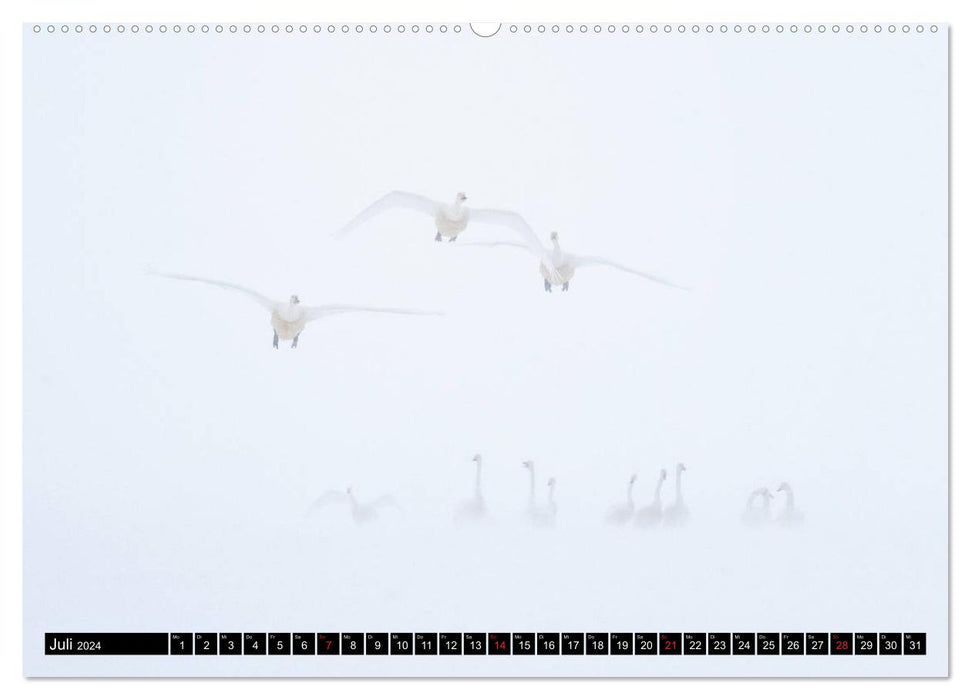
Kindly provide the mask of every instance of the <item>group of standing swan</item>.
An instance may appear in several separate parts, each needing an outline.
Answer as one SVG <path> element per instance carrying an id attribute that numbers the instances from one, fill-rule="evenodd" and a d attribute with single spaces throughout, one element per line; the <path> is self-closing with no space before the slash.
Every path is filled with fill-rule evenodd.
<path id="1" fill-rule="evenodd" d="M 795 526 L 803 522 L 803 514 L 795 506 L 793 490 L 788 482 L 782 482 L 775 491 L 785 493 L 786 499 L 781 511 L 773 517 L 771 505 L 773 498 L 772 492 L 767 487 L 761 487 L 754 490 L 748 496 L 742 518 L 744 524 L 754 527 L 760 527 L 772 524 L 784 526 Z"/>
<path id="2" fill-rule="evenodd" d="M 509 241 L 474 242 L 469 245 L 492 246 L 509 246 L 525 250 L 537 258 L 545 290 L 550 293 L 554 285 L 566 292 L 577 268 L 595 265 L 606 265 L 674 288 L 685 289 L 678 285 L 656 276 L 601 257 L 576 255 L 562 250 L 559 243 L 559 236 L 555 231 L 550 234 L 551 247 L 544 246 L 526 220 L 516 212 L 504 210 L 471 208 L 465 205 L 468 196 L 460 191 L 451 203 L 437 201 L 419 194 L 401 191 L 392 191 L 372 203 L 334 235 L 342 237 L 357 229 L 373 218 L 389 210 L 400 208 L 421 212 L 435 221 L 435 240 L 454 242 L 470 223 L 497 226 L 510 230 L 517 235 L 517 240 Z"/>
<path id="3" fill-rule="evenodd" d="M 535 494 L 535 464 L 530 460 L 526 460 L 521 464 L 529 472 L 529 498 L 527 512 L 527 516 L 533 524 L 537 526 L 548 527 L 554 525 L 557 512 L 557 506 L 554 500 L 554 491 L 556 484 L 556 478 L 550 477 L 547 481 L 547 501 L 542 504 L 537 505 Z"/>
<path id="4" fill-rule="evenodd" d="M 607 513 L 606 523 L 617 526 L 632 524 L 640 528 L 683 525 L 689 520 L 689 511 L 684 501 L 682 489 L 682 476 L 687 470 L 683 462 L 675 466 L 675 492 L 673 502 L 665 507 L 662 501 L 662 488 L 668 476 L 667 470 L 662 468 L 659 472 L 651 503 L 639 509 L 635 508 L 633 493 L 638 474 L 632 474 L 627 481 L 626 501 L 611 508 Z M 742 517 L 743 523 L 751 527 L 762 527 L 770 525 L 793 527 L 803 522 L 803 514 L 795 506 L 793 491 L 788 482 L 782 482 L 775 491 L 785 493 L 785 502 L 781 510 L 773 516 L 771 505 L 773 494 L 767 487 L 757 488 L 749 494 Z M 367 502 L 359 502 L 350 486 L 343 491 L 327 490 L 313 502 L 308 510 L 308 516 L 324 507 L 334 505 L 348 505 L 351 518 L 355 524 L 361 525 L 375 520 L 382 508 L 399 508 L 397 502 L 388 494 Z M 558 508 L 555 498 L 556 477 L 549 477 L 546 482 L 546 499 L 538 503 L 536 488 L 536 470 L 533 460 L 524 460 L 521 465 L 528 471 L 528 496 L 525 515 L 529 523 L 537 527 L 551 527 L 555 525 Z M 475 466 L 474 489 L 472 497 L 459 505 L 455 511 L 454 518 L 457 523 L 485 520 L 488 512 L 482 488 L 482 456 L 478 452 L 471 459 Z"/>
<path id="5" fill-rule="evenodd" d="M 655 486 L 653 499 L 649 505 L 636 510 L 632 492 L 637 479 L 637 474 L 632 474 L 628 481 L 625 502 L 610 509 L 607 514 L 606 519 L 609 524 L 620 526 L 626 525 L 631 522 L 636 526 L 642 528 L 651 528 L 662 524 L 675 526 L 687 523 L 689 512 L 684 502 L 682 490 L 682 474 L 687 470 L 683 463 L 678 463 L 675 469 L 675 498 L 673 503 L 666 507 L 663 506 L 661 495 L 663 485 L 667 478 L 667 469 L 661 469 Z"/>
<path id="6" fill-rule="evenodd" d="M 678 463 L 675 469 L 675 500 L 665 508 L 662 504 L 661 493 L 663 484 L 667 478 L 667 470 L 661 468 L 656 486 L 652 503 L 638 510 L 634 507 L 633 490 L 637 477 L 635 473 L 628 480 L 626 501 L 612 508 L 607 515 L 607 522 L 614 525 L 625 525 L 632 522 L 637 526 L 646 528 L 662 524 L 674 526 L 686 523 L 690 514 L 684 501 L 682 489 L 682 475 L 687 471 L 683 463 Z M 546 500 L 541 503 L 537 501 L 535 463 L 530 459 L 521 463 L 528 473 L 528 496 L 526 512 L 527 519 L 536 526 L 551 526 L 555 523 L 558 507 L 554 497 L 557 479 L 550 477 L 546 483 Z M 475 468 L 474 494 L 472 498 L 460 504 L 455 513 L 455 521 L 469 521 L 485 519 L 487 510 L 482 490 L 482 456 L 477 453 L 472 458 Z"/>
<path id="7" fill-rule="evenodd" d="M 558 508 L 554 498 L 556 479 L 550 476 L 546 483 L 546 499 L 544 503 L 538 503 L 536 498 L 535 465 L 531 460 L 526 460 L 521 464 L 529 473 L 529 489 L 527 505 L 525 514 L 530 523 L 538 527 L 549 527 L 554 525 Z M 482 490 L 482 456 L 478 453 L 473 456 L 472 461 L 475 465 L 475 472 L 474 493 L 472 498 L 460 504 L 455 513 L 455 522 L 468 522 L 482 520 L 487 517 L 487 510 Z"/>

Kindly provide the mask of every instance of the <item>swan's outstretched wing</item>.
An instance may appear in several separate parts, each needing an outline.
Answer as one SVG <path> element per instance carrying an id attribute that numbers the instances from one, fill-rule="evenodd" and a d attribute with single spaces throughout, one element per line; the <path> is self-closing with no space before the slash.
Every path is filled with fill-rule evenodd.
<path id="1" fill-rule="evenodd" d="M 512 247 L 532 253 L 532 250 L 526 244 L 515 241 L 496 241 L 480 242 L 476 241 L 470 242 L 460 242 L 456 245 L 466 246 L 489 247 Z"/>
<path id="2" fill-rule="evenodd" d="M 355 312 L 367 312 L 386 313 L 410 315 L 432 315 L 441 316 L 443 312 L 434 312 L 399 308 L 377 307 L 346 305 L 320 305 L 316 306 L 305 307 L 305 316 L 308 322 L 336 314 Z"/>
<path id="3" fill-rule="evenodd" d="M 664 285 L 683 290 L 688 291 L 687 288 L 657 276 L 596 256 L 570 256 L 574 267 L 578 267 L 594 265 L 607 265 L 626 272 L 637 275 Z"/>
<path id="4" fill-rule="evenodd" d="M 242 286 L 227 282 L 192 276 L 185 275 L 160 273 L 150 269 L 146 273 L 168 278 L 182 280 L 199 282 L 240 292 L 248 295 L 269 311 L 273 311 L 278 306 L 278 302 L 268 298 L 257 292 Z"/>
<path id="5" fill-rule="evenodd" d="M 386 494 L 372 501 L 371 505 L 376 508 L 381 507 L 389 507 L 400 508 L 396 500 L 389 494 Z"/>
<path id="6" fill-rule="evenodd" d="M 504 210 L 482 209 L 470 209 L 469 222 L 474 222 L 500 226 L 510 229 L 518 235 L 522 244 L 518 247 L 525 247 L 539 257 L 543 257 L 547 252 L 533 230 L 523 217 L 518 213 Z M 511 245 L 508 243 L 497 243 L 493 245 Z"/>
<path id="7" fill-rule="evenodd" d="M 392 191 L 377 200 L 362 211 L 336 233 L 334 237 L 343 237 L 376 216 L 390 209 L 397 208 L 405 208 L 420 212 L 434 217 L 442 204 L 422 195 L 403 191 Z"/>
<path id="8" fill-rule="evenodd" d="M 316 499 L 308 508 L 308 512 L 312 512 L 322 507 L 329 505 L 348 502 L 349 497 L 346 491 L 327 490 Z"/>

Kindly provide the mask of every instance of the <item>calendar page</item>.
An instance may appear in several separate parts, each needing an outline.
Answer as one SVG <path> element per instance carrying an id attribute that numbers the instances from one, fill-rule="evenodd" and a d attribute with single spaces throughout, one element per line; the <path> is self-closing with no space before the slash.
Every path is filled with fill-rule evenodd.
<path id="1" fill-rule="evenodd" d="M 29 676 L 826 676 L 947 676 L 948 668 L 948 26 L 943 24 L 600 24 L 56 23 L 23 26 L 24 673 Z"/>

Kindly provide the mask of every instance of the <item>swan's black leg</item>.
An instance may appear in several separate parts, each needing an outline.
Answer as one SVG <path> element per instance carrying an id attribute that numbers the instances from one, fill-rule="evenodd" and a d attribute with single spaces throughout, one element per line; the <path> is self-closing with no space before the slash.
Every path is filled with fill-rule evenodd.
<path id="1" fill-rule="evenodd" d="M 562 291 L 566 292 L 567 291 L 569 290 L 569 283 L 568 281 L 562 284 Z"/>
<path id="2" fill-rule="evenodd" d="M 273 342 L 273 347 L 274 349 L 278 349 L 279 338 L 278 334 L 274 329 Z"/>
<path id="3" fill-rule="evenodd" d="M 441 242 L 442 241 L 442 237 L 440 232 L 437 232 L 436 234 L 435 241 Z"/>
<path id="4" fill-rule="evenodd" d="M 296 348 L 298 343 L 299 336 L 299 332 L 293 339 L 291 346 L 292 349 Z"/>
<path id="5" fill-rule="evenodd" d="M 455 236 L 450 238 L 449 237 L 449 242 L 455 242 L 455 241 L 457 238 L 457 236 Z"/>
<path id="6" fill-rule="evenodd" d="M 552 291 L 552 287 L 550 282 L 549 281 L 544 279 L 544 288 L 546 292 L 550 292 Z"/>

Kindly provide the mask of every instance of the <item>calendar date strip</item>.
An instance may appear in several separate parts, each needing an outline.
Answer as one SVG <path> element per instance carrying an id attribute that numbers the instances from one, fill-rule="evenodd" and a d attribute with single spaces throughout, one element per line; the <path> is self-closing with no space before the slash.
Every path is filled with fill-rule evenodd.
<path id="1" fill-rule="evenodd" d="M 578 656 L 789 656 L 838 655 L 873 656 L 926 655 L 926 633 L 569 633 L 563 632 L 529 633 L 316 633 L 45 633 L 45 655 L 126 655 L 261 656 L 288 655 L 327 656 Z"/>

